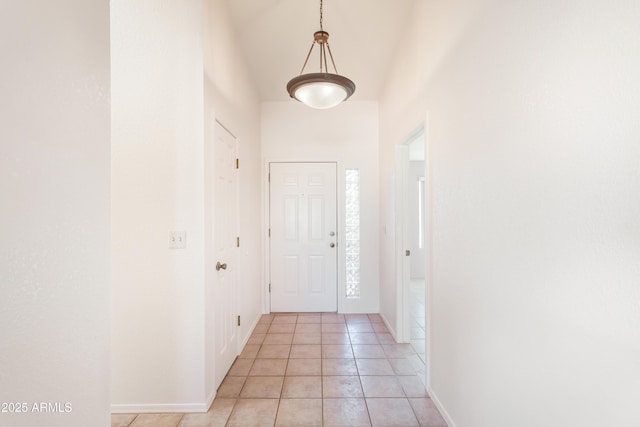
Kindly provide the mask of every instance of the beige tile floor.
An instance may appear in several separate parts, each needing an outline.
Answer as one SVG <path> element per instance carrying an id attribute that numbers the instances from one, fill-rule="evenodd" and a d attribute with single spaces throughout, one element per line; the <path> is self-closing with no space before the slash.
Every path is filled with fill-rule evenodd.
<path id="1" fill-rule="evenodd" d="M 178 427 L 327 426 L 356 426 L 397 427 L 414 426 L 447 427 L 427 393 L 419 376 L 424 374 L 424 365 L 411 344 L 396 344 L 378 314 L 285 313 L 263 315 L 248 342 L 218 390 L 217 396 L 209 412 L 200 414 L 112 414 L 112 427 Z"/>

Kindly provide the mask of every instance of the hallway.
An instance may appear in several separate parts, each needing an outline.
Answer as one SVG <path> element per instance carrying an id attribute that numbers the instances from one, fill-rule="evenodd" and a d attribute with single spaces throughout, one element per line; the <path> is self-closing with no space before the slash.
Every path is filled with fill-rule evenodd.
<path id="1" fill-rule="evenodd" d="M 410 344 L 396 344 L 379 315 L 375 314 L 294 313 L 262 315 L 247 344 L 218 390 L 217 397 L 207 414 L 113 414 L 111 427 L 197 427 L 234 426 L 240 427 L 261 426 L 361 426 L 397 427 L 402 426 L 446 427 L 445 422 L 426 393 L 421 378 L 424 374 L 424 364 Z"/>

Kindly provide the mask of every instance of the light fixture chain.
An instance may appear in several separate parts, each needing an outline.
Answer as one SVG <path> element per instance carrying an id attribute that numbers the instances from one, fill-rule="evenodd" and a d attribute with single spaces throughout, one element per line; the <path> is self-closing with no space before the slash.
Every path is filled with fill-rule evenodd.
<path id="1" fill-rule="evenodd" d="M 323 0 L 320 0 L 320 30 L 323 31 Z"/>

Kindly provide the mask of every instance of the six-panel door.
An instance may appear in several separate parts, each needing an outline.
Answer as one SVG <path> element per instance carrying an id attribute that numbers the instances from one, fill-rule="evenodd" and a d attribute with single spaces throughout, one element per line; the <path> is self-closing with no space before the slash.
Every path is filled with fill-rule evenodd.
<path id="1" fill-rule="evenodd" d="M 336 163 L 270 163 L 270 262 L 271 284 L 271 312 L 337 312 L 337 284 Z"/>

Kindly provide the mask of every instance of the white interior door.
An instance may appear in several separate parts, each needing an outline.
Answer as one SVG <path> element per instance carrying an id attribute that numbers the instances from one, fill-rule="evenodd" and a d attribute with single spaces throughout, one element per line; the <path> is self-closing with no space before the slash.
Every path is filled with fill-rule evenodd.
<path id="1" fill-rule="evenodd" d="M 222 126 L 216 122 L 215 135 L 214 162 L 214 252 L 216 267 L 214 284 L 215 288 L 215 366 L 216 388 L 219 386 L 238 354 L 237 297 L 236 293 L 237 285 L 237 239 L 238 196 L 236 160 L 237 148 L 237 140 Z"/>
<path id="2" fill-rule="evenodd" d="M 270 163 L 270 261 L 271 283 L 271 312 L 337 312 L 337 287 L 336 170 L 336 163 Z"/>

